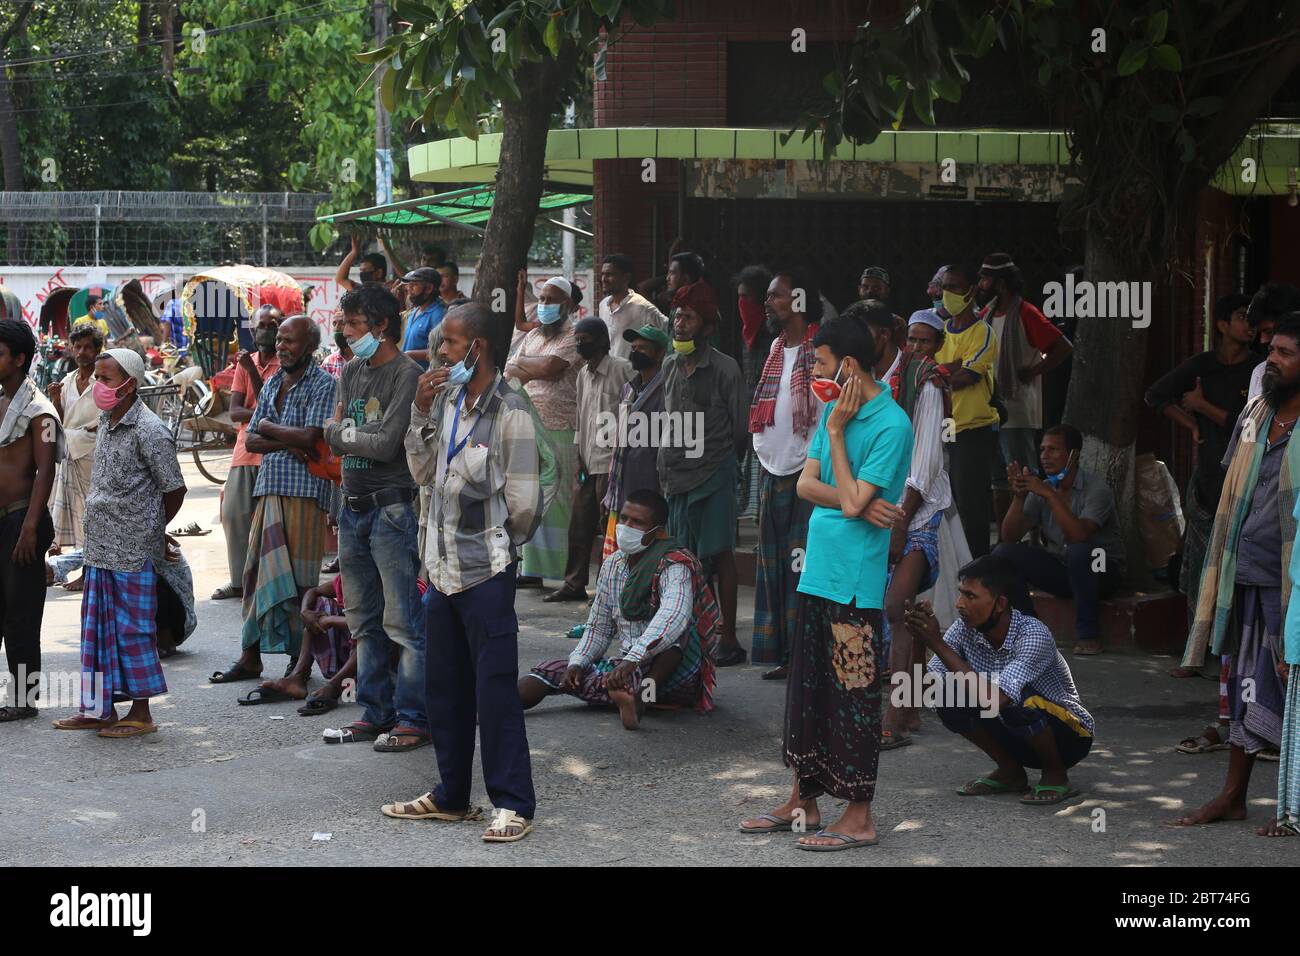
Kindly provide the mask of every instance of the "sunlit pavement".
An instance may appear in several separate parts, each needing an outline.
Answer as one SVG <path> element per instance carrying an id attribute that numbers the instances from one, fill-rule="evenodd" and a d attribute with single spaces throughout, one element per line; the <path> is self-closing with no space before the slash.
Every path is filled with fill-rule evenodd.
<path id="1" fill-rule="evenodd" d="M 365 745 L 324 746 L 320 732 L 361 716 L 355 704 L 314 719 L 296 716 L 296 703 L 240 707 L 234 700 L 256 684 L 210 685 L 205 678 L 238 657 L 239 601 L 209 602 L 207 597 L 226 577 L 217 488 L 185 464 L 190 493 L 174 527 L 195 521 L 212 534 L 181 539 L 196 578 L 201 626 L 165 668 L 170 693 L 152 705 L 161 732 L 136 740 L 103 740 L 88 732 L 56 732 L 49 721 L 74 711 L 51 708 L 34 721 L 0 726 L 0 859 L 41 864 L 254 864 L 625 863 L 812 865 L 1029 865 L 1275 864 L 1293 861 L 1300 842 L 1257 838 L 1253 830 L 1274 812 L 1277 764 L 1259 764 L 1250 790 L 1250 821 L 1183 830 L 1163 825 L 1217 792 L 1228 755 L 1181 756 L 1172 750 L 1176 740 L 1197 732 L 1216 713 L 1217 685 L 1204 679 L 1168 679 L 1169 658 L 1109 656 L 1070 661 L 1086 705 L 1098 719 L 1099 741 L 1071 778 L 1082 795 L 1054 808 L 1020 806 L 1014 797 L 961 798 L 954 788 L 989 769 L 983 757 L 942 729 L 931 714 L 913 746 L 882 754 L 875 812 L 881 834 L 879 846 L 837 854 L 799 853 L 790 834 L 749 836 L 736 832 L 738 820 L 769 810 L 786 797 L 791 782 L 779 756 L 785 684 L 760 680 L 760 666 L 722 669 L 714 713 L 649 713 L 638 732 L 623 731 L 615 715 L 564 698 L 548 700 L 526 717 L 539 805 L 536 832 L 517 845 L 486 845 L 479 840 L 482 825 L 400 821 L 380 816 L 380 804 L 419 796 L 437 779 L 432 747 L 405 754 L 377 754 Z M 524 591 L 518 599 L 521 667 L 569 653 L 565 631 L 584 615 L 581 604 L 545 605 L 539 591 Z M 42 638 L 47 671 L 76 671 L 80 596 L 51 589 Z M 752 590 L 741 589 L 741 640 L 747 643 Z M 267 657 L 267 674 L 279 675 L 287 659 Z M 487 804 L 477 772 L 474 802 Z M 836 819 L 832 802 L 823 800 L 823 819 Z"/>

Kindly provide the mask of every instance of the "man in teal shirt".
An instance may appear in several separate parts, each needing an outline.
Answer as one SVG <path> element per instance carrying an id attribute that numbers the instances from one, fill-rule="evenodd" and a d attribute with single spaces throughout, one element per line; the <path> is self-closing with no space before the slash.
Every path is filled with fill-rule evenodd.
<path id="1" fill-rule="evenodd" d="M 882 714 L 881 673 L 884 667 L 882 611 L 887 578 L 890 528 L 904 516 L 897 503 L 904 494 L 914 439 L 908 415 L 892 400 L 888 386 L 874 379 L 875 341 L 865 321 L 850 317 L 823 325 L 815 337 L 814 393 L 826 403 L 798 485 L 798 495 L 814 504 L 799 587 L 799 621 L 790 655 L 784 758 L 796 773 L 792 797 L 777 810 L 741 824 L 744 833 L 774 830 L 816 831 L 798 839 L 799 849 L 826 852 L 872 845 L 878 841 L 869 805 L 874 797 Z M 824 793 L 850 802 L 839 821 L 822 830 L 816 799 Z"/>

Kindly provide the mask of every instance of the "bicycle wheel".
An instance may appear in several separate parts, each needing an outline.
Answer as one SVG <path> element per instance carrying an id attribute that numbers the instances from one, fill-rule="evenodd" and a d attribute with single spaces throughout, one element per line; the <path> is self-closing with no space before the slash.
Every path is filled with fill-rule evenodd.
<path id="1" fill-rule="evenodd" d="M 194 443 L 191 450 L 196 467 L 205 478 L 216 484 L 224 484 L 227 479 L 234 444 L 220 431 L 201 431 L 194 433 Z"/>

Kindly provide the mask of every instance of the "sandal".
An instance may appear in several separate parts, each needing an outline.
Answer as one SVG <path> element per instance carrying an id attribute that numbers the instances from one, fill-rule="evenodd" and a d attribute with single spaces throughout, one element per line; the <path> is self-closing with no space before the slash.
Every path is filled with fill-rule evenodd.
<path id="1" fill-rule="evenodd" d="M 132 720 L 119 720 L 113 725 L 99 730 L 97 736 L 104 738 L 110 738 L 114 739 L 140 736 L 157 732 L 158 728 L 155 724 Z"/>
<path id="2" fill-rule="evenodd" d="M 765 827 L 745 827 L 743 821 L 739 828 L 740 833 L 755 834 L 779 832 L 793 832 L 794 819 L 783 818 L 771 813 L 764 813 L 753 819 L 769 821 L 774 825 Z M 805 829 L 820 828 L 820 821 L 812 822 L 805 822 Z"/>
<path id="3" fill-rule="evenodd" d="M 878 845 L 878 838 L 864 839 L 853 838 L 849 835 L 823 829 L 816 832 L 813 836 L 836 839 L 841 842 L 829 845 L 808 844 L 800 841 L 795 844 L 798 849 L 816 852 L 831 852 Z"/>
<path id="4" fill-rule="evenodd" d="M 297 710 L 298 714 L 304 716 L 318 716 L 333 710 L 339 706 L 338 698 L 309 696 L 302 707 Z"/>
<path id="5" fill-rule="evenodd" d="M 292 702 L 303 700 L 277 688 L 259 686 L 237 700 L 240 705 L 254 705 L 271 703 Z"/>
<path id="6" fill-rule="evenodd" d="M 1183 738 L 1176 746 L 1176 752 L 1187 754 L 1198 754 L 1214 752 L 1228 749 L 1229 745 L 1223 741 L 1217 724 L 1208 724 L 1199 736 Z M 1213 738 L 1209 735 L 1213 731 Z"/>
<path id="7" fill-rule="evenodd" d="M 373 748 L 376 752 L 399 752 L 413 750 L 432 744 L 431 735 L 427 732 L 421 732 L 408 730 L 402 731 L 395 729 L 379 735 L 375 740 Z M 397 742 L 404 738 L 414 738 L 414 743 L 403 743 Z"/>
<path id="8" fill-rule="evenodd" d="M 900 734 L 898 735 L 891 731 L 882 731 L 880 747 L 882 751 L 895 749 L 910 745 L 913 741 L 912 736 Z"/>
<path id="9" fill-rule="evenodd" d="M 497 809 L 491 824 L 487 827 L 482 836 L 483 842 L 515 842 L 522 839 L 532 832 L 533 826 L 531 821 L 508 809 Z M 499 836 L 493 833 L 505 834 Z"/>
<path id="10" fill-rule="evenodd" d="M 177 529 L 173 529 L 170 533 L 173 537 L 192 536 L 201 536 L 211 534 L 211 529 L 202 529 L 197 522 L 192 522 L 188 525 Z"/>
<path id="11" fill-rule="evenodd" d="M 443 810 L 434 803 L 432 792 L 427 792 L 411 802 L 390 804 L 381 807 L 381 813 L 392 818 L 413 820 L 432 819 L 444 822 L 467 822 L 479 820 L 482 816 L 482 807 L 473 807 L 461 812 L 452 812 Z"/>
<path id="12" fill-rule="evenodd" d="M 211 595 L 210 600 L 217 601 L 243 597 L 243 590 L 242 586 L 227 584 L 215 590 Z"/>
<path id="13" fill-rule="evenodd" d="M 338 744 L 375 741 L 382 734 L 387 731 L 358 721 L 340 729 L 325 728 L 322 735 L 326 744 Z"/>
<path id="14" fill-rule="evenodd" d="M 57 719 L 52 722 L 52 726 L 58 730 L 98 730 L 115 725 L 118 721 L 115 717 L 111 719 L 85 717 L 85 715 L 77 715 L 73 717 Z"/>
<path id="15" fill-rule="evenodd" d="M 1079 794 L 1078 790 L 1073 789 L 1067 785 L 1048 785 L 1039 783 L 1033 786 L 1033 792 L 1023 795 L 1020 802 L 1026 805 L 1052 805 L 1060 803 Z"/>
<path id="16" fill-rule="evenodd" d="M 745 663 L 748 658 L 748 654 L 744 647 L 737 644 L 732 647 L 719 649 L 716 653 L 714 663 L 715 667 L 723 667 L 734 666 Z"/>
<path id="17" fill-rule="evenodd" d="M 1020 785 L 1010 785 L 986 776 L 977 778 L 967 783 L 956 791 L 959 796 L 972 796 L 995 795 L 1009 793 L 1026 793 L 1029 789 L 1028 784 Z"/>
<path id="18" fill-rule="evenodd" d="M 770 681 L 781 680 L 786 680 L 788 677 L 788 665 L 783 664 L 765 672 L 761 675 L 761 679 Z"/>
<path id="19" fill-rule="evenodd" d="M 37 708 L 28 706 L 17 707 L 11 706 L 0 707 L 0 723 L 11 722 L 33 718 L 39 715 Z"/>
<path id="20" fill-rule="evenodd" d="M 240 662 L 236 661 L 224 672 L 218 671 L 213 673 L 208 679 L 210 683 L 219 684 L 230 683 L 261 678 L 261 670 L 254 672 L 243 667 Z"/>

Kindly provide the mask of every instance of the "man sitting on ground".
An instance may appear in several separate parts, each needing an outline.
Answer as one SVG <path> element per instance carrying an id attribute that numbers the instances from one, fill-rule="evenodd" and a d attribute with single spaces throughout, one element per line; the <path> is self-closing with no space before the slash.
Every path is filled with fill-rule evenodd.
<path id="1" fill-rule="evenodd" d="M 1001 541 L 993 553 L 1011 561 L 1027 584 L 1061 597 L 1072 597 L 1076 605 L 1076 655 L 1100 654 L 1100 600 L 1113 591 L 1123 577 L 1125 553 L 1113 492 L 1101 477 L 1080 469 L 1077 459 L 1084 443 L 1080 431 L 1064 423 L 1045 430 L 1040 445 L 1040 459 L 1047 478 L 1042 478 L 1013 461 L 1006 470 L 1014 497 L 1001 525 Z M 1039 527 L 1047 548 L 1019 543 L 1024 534 Z M 1026 594 L 1012 603 L 1019 607 L 1032 607 Z"/>
<path id="2" fill-rule="evenodd" d="M 303 646 L 292 671 L 282 678 L 263 682 L 261 687 L 277 691 L 296 700 L 306 699 L 297 712 L 303 716 L 318 716 L 336 708 L 348 682 L 355 688 L 357 667 L 356 643 L 349 629 L 344 610 L 342 575 L 337 573 L 332 581 L 309 588 L 304 594 L 301 605 L 301 615 L 303 627 Z M 313 665 L 317 664 L 326 683 L 317 690 L 307 693 Z M 326 736 L 327 742 L 335 742 L 333 738 Z"/>
<path id="3" fill-rule="evenodd" d="M 667 535 L 668 505 L 662 495 L 642 489 L 628 494 L 617 530 L 619 550 L 601 565 L 594 600 L 581 641 L 569 658 L 542 662 L 518 682 L 519 695 L 526 710 L 554 693 L 567 693 L 589 703 L 617 705 L 625 729 L 636 729 L 646 702 L 681 705 L 694 704 L 702 713 L 711 709 L 714 680 L 713 656 L 718 640 L 718 607 L 697 559 Z M 616 636 L 622 646 L 622 656 L 603 660 L 601 656 Z"/>
<path id="4" fill-rule="evenodd" d="M 909 612 L 906 624 L 913 637 L 935 652 L 926 673 L 943 681 L 942 703 L 935 709 L 945 728 L 966 738 L 997 763 L 995 770 L 964 785 L 957 793 L 964 796 L 1023 792 L 1029 790 L 1026 768 L 1041 769 L 1041 780 L 1020 801 L 1029 805 L 1057 804 L 1078 793 L 1070 788 L 1067 771 L 1087 756 L 1094 738 L 1094 719 L 1082 705 L 1070 671 L 1046 626 L 1036 618 L 1024 616 L 1010 605 L 1010 594 L 1019 584 L 1013 565 L 993 555 L 968 563 L 958 574 L 957 619 L 941 637 L 938 622 L 929 605 L 923 601 Z M 991 705 L 986 710 L 976 700 Z"/>

